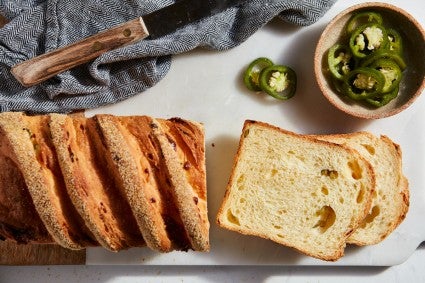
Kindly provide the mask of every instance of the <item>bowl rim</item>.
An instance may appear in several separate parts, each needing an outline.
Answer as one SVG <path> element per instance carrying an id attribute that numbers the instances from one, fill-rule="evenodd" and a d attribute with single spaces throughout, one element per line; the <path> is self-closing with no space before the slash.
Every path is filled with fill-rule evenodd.
<path id="1" fill-rule="evenodd" d="M 398 107 L 386 111 L 374 113 L 372 111 L 368 113 L 361 113 L 352 110 L 347 107 L 343 107 L 345 103 L 342 100 L 336 101 L 332 95 L 329 95 L 327 89 L 321 79 L 321 75 L 323 75 L 322 64 L 323 57 L 322 44 L 326 34 L 328 34 L 336 23 L 342 18 L 355 11 L 366 8 L 375 8 L 386 9 L 401 14 L 417 28 L 423 39 L 425 42 L 425 31 L 422 26 L 411 14 L 399 7 L 392 4 L 380 2 L 366 2 L 351 6 L 341 11 L 328 23 L 323 31 L 322 31 L 315 49 L 314 58 L 314 70 L 317 83 L 322 93 L 330 103 L 340 110 L 353 116 L 368 119 L 378 119 L 396 115 L 407 108 L 421 95 L 425 88 L 425 75 L 417 89 L 406 102 Z"/>

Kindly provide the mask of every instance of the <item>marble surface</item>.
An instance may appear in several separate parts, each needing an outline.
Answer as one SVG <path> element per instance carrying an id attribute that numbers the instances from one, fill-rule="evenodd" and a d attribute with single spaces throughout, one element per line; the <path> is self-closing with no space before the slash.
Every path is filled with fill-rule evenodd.
<path id="1" fill-rule="evenodd" d="M 199 266 L 195 267 L 187 266 L 65 266 L 31 267 L 0 267 L 0 283 L 7 283 L 30 282 L 35 283 L 62 282 L 71 282 L 75 283 L 84 282 L 130 283 L 139 282 L 177 282 L 184 283 L 197 282 L 201 283 L 216 282 L 242 282 L 246 283 L 255 282 L 284 282 L 289 283 L 302 282 L 355 283 L 384 282 L 388 283 L 403 282 L 425 282 L 425 245 L 421 245 L 407 261 L 399 265 L 390 267 L 345 267 L 341 266 L 335 267 L 313 266 L 264 266 L 260 267 L 246 266 Z"/>

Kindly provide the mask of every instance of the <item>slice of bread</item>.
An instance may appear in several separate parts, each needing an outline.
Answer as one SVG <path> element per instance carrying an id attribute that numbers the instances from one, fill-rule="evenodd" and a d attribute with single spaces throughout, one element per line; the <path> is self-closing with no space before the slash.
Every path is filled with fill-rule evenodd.
<path id="1" fill-rule="evenodd" d="M 179 119 L 167 120 L 159 120 L 144 116 L 117 117 L 109 115 L 97 115 L 96 118 L 102 131 L 109 152 L 116 169 L 121 178 L 123 185 L 122 189 L 128 200 L 147 244 L 150 248 L 163 252 L 192 249 L 199 251 L 205 251 L 209 250 L 208 234 L 209 224 L 207 216 L 205 162 L 203 129 L 201 125 Z M 178 129 L 185 128 L 182 135 Z"/>
<path id="2" fill-rule="evenodd" d="M 202 124 L 177 118 L 168 120 L 156 119 L 151 126 L 159 144 L 166 165 L 170 183 L 173 189 L 168 188 L 171 196 L 174 201 L 184 229 L 189 240 L 191 248 L 198 251 L 209 251 L 210 246 L 209 241 L 209 224 L 207 206 L 207 199 L 206 178 L 204 132 Z"/>
<path id="3" fill-rule="evenodd" d="M 219 226 L 244 234 L 262 237 L 296 249 L 310 256 L 333 262 L 343 256 L 347 239 L 360 224 L 370 209 L 372 195 L 375 184 L 375 178 L 371 165 L 355 151 L 347 147 L 286 131 L 262 122 L 245 121 L 234 165 L 224 198 L 216 219 Z"/>
<path id="4" fill-rule="evenodd" d="M 376 188 L 372 198 L 372 204 L 370 212 L 362 222 L 361 226 L 348 238 L 347 242 L 359 245 L 369 245 L 378 243 L 385 239 L 403 220 L 408 212 L 409 204 L 409 197 L 408 182 L 402 171 L 402 155 L 400 146 L 394 143 L 391 139 L 386 136 L 382 135 L 379 138 L 368 132 L 357 132 L 357 133 L 334 135 L 324 135 L 316 136 L 316 138 L 336 143 L 343 144 L 356 150 L 366 159 L 372 164 L 376 175 Z"/>
<path id="5" fill-rule="evenodd" d="M 53 145 L 50 138 L 49 117 L 45 115 L 33 116 L 28 116 L 21 113 L 7 113 L 10 119 L 14 119 L 21 126 L 8 133 L 20 139 L 21 143 L 15 145 L 14 151 L 19 160 L 19 165 L 35 207 L 46 228 L 55 241 L 64 247 L 71 249 L 81 249 L 96 244 L 81 218 L 72 205 L 69 199 L 57 160 Z"/>
<path id="6" fill-rule="evenodd" d="M 121 189 L 129 202 L 139 227 L 148 247 L 152 249 L 164 252 L 171 251 L 173 248 L 171 240 L 167 232 L 167 226 L 163 215 L 166 215 L 166 209 L 170 207 L 161 192 L 161 188 L 166 184 L 166 177 L 162 168 L 164 167 L 159 156 L 159 151 L 152 137 L 152 131 L 149 125 L 151 124 L 152 118 L 148 117 L 125 117 L 120 118 L 112 115 L 97 115 L 95 118 L 98 122 L 102 131 L 106 145 L 109 151 L 116 169 L 121 179 L 122 187 Z"/>
<path id="7" fill-rule="evenodd" d="M 30 164 L 35 158 L 33 146 L 29 139 L 28 131 L 24 126 L 21 118 L 19 114 L 9 113 L 1 113 L 0 116 L 0 240 L 9 240 L 20 244 L 45 243 L 53 243 L 54 241 L 48 232 L 35 207 L 29 191 L 27 184 L 33 187 L 33 191 L 42 186 L 38 179 L 40 172 L 38 168 Z"/>
<path id="8" fill-rule="evenodd" d="M 119 190 L 118 177 L 113 169 L 113 165 L 109 163 L 108 154 L 104 144 L 102 136 L 96 122 L 93 118 L 76 117 L 72 118 L 66 115 L 56 114 L 50 114 L 50 125 L 52 140 L 55 147 L 59 163 L 64 179 L 68 193 L 73 204 L 100 245 L 107 249 L 114 251 L 145 245 L 144 241 L 129 205 Z"/>

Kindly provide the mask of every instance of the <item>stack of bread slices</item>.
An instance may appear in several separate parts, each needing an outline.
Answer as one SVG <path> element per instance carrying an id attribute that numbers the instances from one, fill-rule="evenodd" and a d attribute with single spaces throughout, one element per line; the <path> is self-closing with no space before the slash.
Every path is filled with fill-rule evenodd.
<path id="1" fill-rule="evenodd" d="M 101 246 L 112 251 L 144 246 L 160 252 L 192 249 L 198 251 L 209 251 L 209 225 L 207 213 L 204 131 L 202 124 L 177 118 L 166 120 L 143 116 L 120 117 L 109 115 L 97 115 L 90 118 L 57 114 L 31 116 L 17 113 L 0 113 L 0 239 L 21 243 L 54 243 L 70 249 L 81 249 L 93 246 Z"/>
<path id="2" fill-rule="evenodd" d="M 220 208 L 216 220 L 221 227 L 244 234 L 262 237 L 293 248 L 305 254 L 322 260 L 335 261 L 342 257 L 347 243 L 362 245 L 376 244 L 386 238 L 405 218 L 409 204 L 408 182 L 403 173 L 400 147 L 385 136 L 377 137 L 367 132 L 362 132 L 340 135 L 326 135 L 310 136 L 293 133 L 262 122 L 245 121 L 231 176 Z"/>

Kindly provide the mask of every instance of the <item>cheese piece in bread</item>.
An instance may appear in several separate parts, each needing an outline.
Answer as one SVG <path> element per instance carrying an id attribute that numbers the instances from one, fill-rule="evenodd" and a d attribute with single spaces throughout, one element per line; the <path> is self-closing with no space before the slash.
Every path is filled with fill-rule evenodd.
<path id="1" fill-rule="evenodd" d="M 59 163 L 70 198 L 73 204 L 98 242 L 107 249 L 114 251 L 145 245 L 144 241 L 128 203 L 122 195 L 119 189 L 118 178 L 112 169 L 112 165 L 106 157 L 107 151 L 103 142 L 103 138 L 95 120 L 91 118 L 74 117 L 58 114 L 50 114 L 50 125 L 52 140 L 55 147 Z"/>
<path id="2" fill-rule="evenodd" d="M 220 208 L 216 220 L 221 227 L 244 234 L 262 237 L 296 249 L 310 256 L 333 262 L 343 256 L 347 239 L 360 224 L 370 209 L 371 197 L 375 183 L 374 173 L 370 164 L 355 151 L 346 147 L 286 131 L 262 122 L 246 121 L 243 130 L 232 173 Z"/>
<path id="3" fill-rule="evenodd" d="M 337 143 L 343 144 L 356 150 L 366 159 L 372 164 L 376 175 L 376 188 L 372 198 L 372 205 L 369 213 L 362 222 L 362 223 L 348 239 L 346 242 L 359 245 L 370 245 L 378 243 L 385 239 L 390 233 L 396 229 L 406 216 L 409 206 L 409 197 L 408 182 L 402 171 L 402 155 L 400 146 L 396 144 L 386 136 L 382 135 L 379 138 L 368 132 L 357 132 L 357 133 L 334 135 L 320 135 L 315 137 L 319 139 Z"/>

